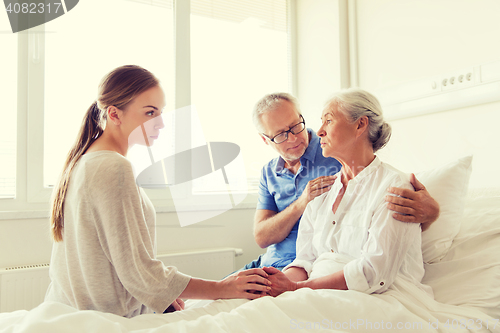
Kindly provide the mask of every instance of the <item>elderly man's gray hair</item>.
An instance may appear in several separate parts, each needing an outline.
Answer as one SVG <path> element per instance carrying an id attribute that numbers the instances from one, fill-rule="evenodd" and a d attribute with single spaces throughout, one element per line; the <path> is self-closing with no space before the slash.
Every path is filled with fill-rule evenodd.
<path id="1" fill-rule="evenodd" d="M 344 114 L 347 118 L 354 122 L 355 121 L 363 116 L 367 116 L 369 120 L 368 133 L 374 152 L 384 147 L 388 142 L 391 136 L 392 131 L 390 125 L 384 121 L 381 105 L 376 97 L 367 91 L 357 88 L 349 88 L 336 93 L 325 103 L 326 107 L 334 101 L 337 105 L 338 110 Z"/>
<path id="2" fill-rule="evenodd" d="M 268 94 L 263 97 L 256 103 L 254 107 L 252 116 L 254 124 L 257 129 L 259 133 L 263 133 L 264 129 L 261 120 L 262 115 L 268 112 L 275 110 L 280 104 L 283 100 L 291 103 L 299 115 L 301 114 L 298 101 L 294 96 L 288 93 L 282 92 Z"/>

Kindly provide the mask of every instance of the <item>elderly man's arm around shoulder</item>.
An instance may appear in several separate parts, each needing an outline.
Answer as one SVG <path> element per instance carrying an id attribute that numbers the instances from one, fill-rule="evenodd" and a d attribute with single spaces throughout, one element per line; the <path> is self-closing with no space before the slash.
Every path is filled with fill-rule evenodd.
<path id="1" fill-rule="evenodd" d="M 404 222 L 413 222 L 422 224 L 422 231 L 428 229 L 433 222 L 436 221 L 439 216 L 440 208 L 438 202 L 430 196 L 424 185 L 417 180 L 414 174 L 411 174 L 411 182 L 416 192 L 407 189 L 393 188 L 389 188 L 388 191 L 399 196 L 387 196 L 388 208 L 394 211 L 393 217 L 398 220 Z"/>

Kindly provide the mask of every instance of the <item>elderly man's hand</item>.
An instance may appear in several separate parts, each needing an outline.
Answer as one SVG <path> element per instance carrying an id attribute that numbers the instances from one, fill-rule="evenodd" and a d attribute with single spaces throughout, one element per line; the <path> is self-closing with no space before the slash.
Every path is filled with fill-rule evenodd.
<path id="1" fill-rule="evenodd" d="M 292 281 L 282 272 L 274 267 L 263 267 L 264 271 L 269 274 L 267 279 L 272 283 L 270 286 L 272 290 L 266 291 L 267 295 L 274 297 L 278 296 L 284 292 L 289 291 L 293 291 L 297 289 L 297 282 Z"/>
<path id="2" fill-rule="evenodd" d="M 308 182 L 302 194 L 299 198 L 303 203 L 305 207 L 311 201 L 318 196 L 330 190 L 335 181 L 338 176 L 332 175 L 334 176 L 321 176 L 314 179 Z"/>
<path id="3" fill-rule="evenodd" d="M 430 195 L 423 184 L 417 180 L 414 174 L 411 174 L 411 182 L 416 192 L 407 189 L 395 188 L 388 188 L 389 192 L 400 196 L 401 197 L 391 196 L 386 196 L 386 200 L 388 203 L 388 208 L 396 212 L 392 215 L 396 219 L 403 222 L 409 222 L 422 223 L 422 230 L 424 231 L 439 217 L 439 204 Z"/>

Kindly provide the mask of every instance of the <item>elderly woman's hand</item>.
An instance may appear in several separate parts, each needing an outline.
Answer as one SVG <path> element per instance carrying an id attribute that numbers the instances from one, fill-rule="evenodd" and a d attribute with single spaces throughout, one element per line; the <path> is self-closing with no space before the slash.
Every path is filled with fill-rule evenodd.
<path id="1" fill-rule="evenodd" d="M 297 282 L 291 281 L 284 273 L 277 269 L 273 267 L 263 267 L 264 271 L 269 274 L 268 279 L 271 283 L 271 290 L 267 291 L 266 294 L 275 297 L 287 291 L 295 291 L 297 288 Z"/>

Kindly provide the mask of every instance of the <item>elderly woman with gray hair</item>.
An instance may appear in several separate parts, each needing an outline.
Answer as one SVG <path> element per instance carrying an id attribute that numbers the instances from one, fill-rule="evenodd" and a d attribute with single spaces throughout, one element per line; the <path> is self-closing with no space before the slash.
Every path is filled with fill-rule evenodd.
<path id="1" fill-rule="evenodd" d="M 372 94 L 360 89 L 349 89 L 338 93 L 328 100 L 321 116 L 322 124 L 317 133 L 321 141 L 322 152 L 325 157 L 333 157 L 342 163 L 342 167 L 331 190 L 316 198 L 307 205 L 299 228 L 296 249 L 296 259 L 281 272 L 271 267 L 263 269 L 270 274 L 269 279 L 272 283 L 272 290 L 267 293 L 273 296 L 299 288 L 355 290 L 366 293 L 381 293 L 389 289 L 399 278 L 416 286 L 427 294 L 432 295 L 431 288 L 420 283 L 424 273 L 421 246 L 421 234 L 420 225 L 415 223 L 402 223 L 395 220 L 386 205 L 387 188 L 394 187 L 412 189 L 408 175 L 383 162 L 374 153 L 385 146 L 391 135 L 391 127 L 384 120 L 379 102 Z"/>

